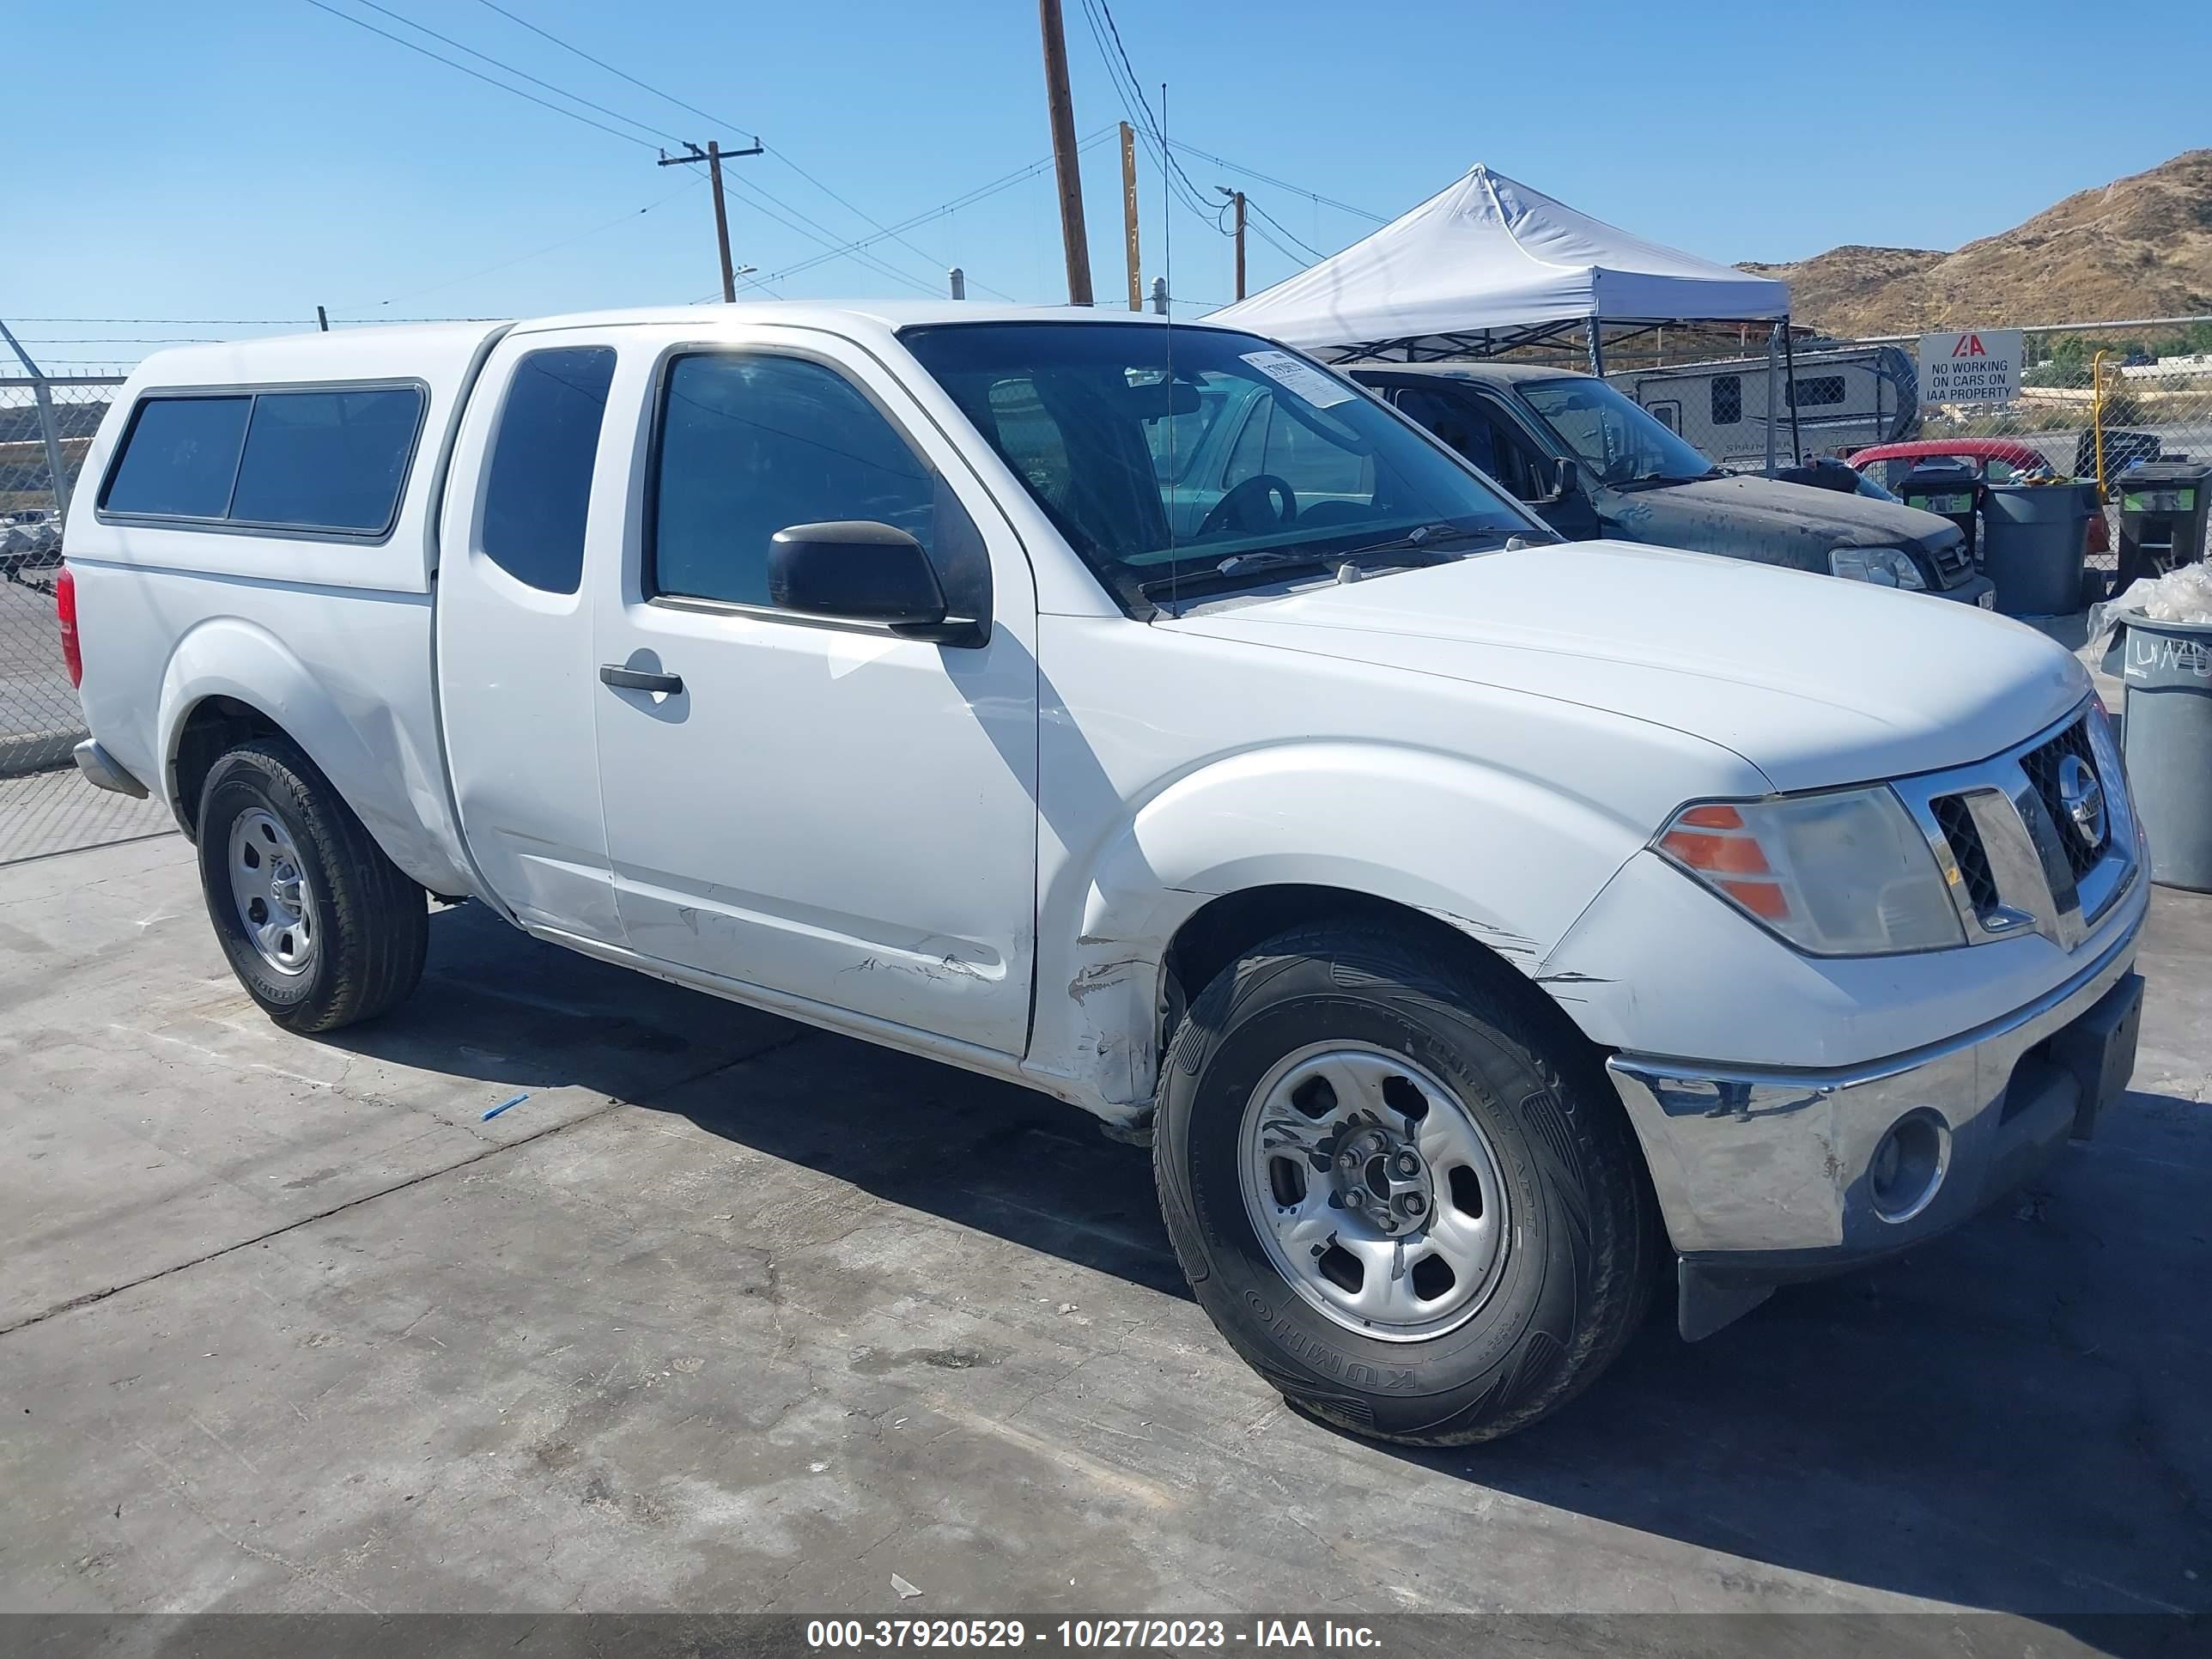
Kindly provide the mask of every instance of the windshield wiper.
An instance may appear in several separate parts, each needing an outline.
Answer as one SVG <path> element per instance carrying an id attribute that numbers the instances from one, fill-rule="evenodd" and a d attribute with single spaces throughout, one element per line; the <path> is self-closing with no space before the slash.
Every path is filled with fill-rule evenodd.
<path id="1" fill-rule="evenodd" d="M 1459 550 L 1447 550 L 1437 544 L 1504 538 L 1518 532 L 1502 527 L 1470 529 L 1444 522 L 1420 526 L 1405 535 L 1362 546 L 1324 553 L 1288 549 L 1262 550 L 1224 557 L 1214 568 L 1153 578 L 1139 585 L 1139 592 L 1149 599 L 1157 592 L 1175 593 L 1193 586 L 1212 587 L 1241 582 L 1251 576 L 1267 577 L 1299 571 L 1326 572 L 1378 556 L 1389 555 L 1395 563 L 1425 566 L 1454 562 Z"/>
<path id="2" fill-rule="evenodd" d="M 1231 556 L 1208 569 L 1200 569 L 1154 578 L 1139 584 L 1139 591 L 1148 599 L 1157 592 L 1172 592 L 1191 586 L 1212 586 L 1250 575 L 1261 575 L 1299 569 L 1325 571 L 1342 562 L 1343 555 L 1330 556 L 1284 550 Z"/>
<path id="3" fill-rule="evenodd" d="M 1691 476 L 1654 475 L 1629 480 L 1613 486 L 1617 489 L 1629 491 L 1669 486 L 1693 482 L 1708 481 L 1727 476 L 1723 470 L 1716 468 L 1705 472 Z"/>
<path id="4" fill-rule="evenodd" d="M 1456 553 L 1445 551 L 1440 544 L 1486 539 L 1503 540 L 1517 532 L 1504 527 L 1465 528 L 1444 521 L 1421 526 L 1401 537 L 1358 547 L 1329 556 L 1338 562 L 1382 553 L 1411 553 L 1421 556 L 1410 562 L 1430 564 L 1450 562 Z"/>

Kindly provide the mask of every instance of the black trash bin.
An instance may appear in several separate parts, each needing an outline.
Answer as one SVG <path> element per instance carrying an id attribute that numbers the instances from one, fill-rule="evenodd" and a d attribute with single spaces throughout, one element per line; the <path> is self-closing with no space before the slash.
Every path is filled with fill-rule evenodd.
<path id="1" fill-rule="evenodd" d="M 2008 616 L 2066 616 L 2081 608 L 2089 520 L 2096 511 L 2094 484 L 2071 482 L 2041 485 L 2018 483 L 1985 485 L 1983 489 L 1984 567 L 1996 586 L 1994 609 Z"/>
<path id="2" fill-rule="evenodd" d="M 1954 462 L 1938 460 L 1916 465 L 1906 476 L 1896 491 L 1905 505 L 1948 519 L 1960 529 L 1970 552 L 1975 547 L 1976 521 L 1981 488 L 1980 480 L 1972 469 Z"/>
<path id="3" fill-rule="evenodd" d="M 2212 893 L 2212 625 L 2128 618 L 2123 623 L 2122 672 L 2125 694 L 2123 741 L 2131 793 L 2149 845 L 2152 879 L 2159 884 Z"/>
<path id="4" fill-rule="evenodd" d="M 2153 460 L 2130 465 L 2113 483 L 2121 510 L 2116 591 L 2123 592 L 2132 580 L 2153 576 L 2203 558 L 2209 507 L 2212 509 L 2212 464 Z"/>

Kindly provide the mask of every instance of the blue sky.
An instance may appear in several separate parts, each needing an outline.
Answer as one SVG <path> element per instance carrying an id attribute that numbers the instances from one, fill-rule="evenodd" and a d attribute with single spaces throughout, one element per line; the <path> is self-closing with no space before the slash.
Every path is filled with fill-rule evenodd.
<path id="1" fill-rule="evenodd" d="M 2107 63 L 2069 49 L 2082 9 L 2036 0 L 1999 7 L 1504 6 L 1433 0 L 1354 7 L 1310 0 L 1114 0 L 1121 42 L 1150 95 L 1168 82 L 1170 137 L 1325 197 L 1395 216 L 1479 161 L 1633 231 L 1721 260 L 1799 258 L 1844 241 L 1948 246 L 2003 228 L 2067 194 L 2212 142 L 2209 106 L 2142 66 L 2212 61 L 2212 6 L 2140 0 Z M 696 169 L 657 168 L 653 150 L 538 108 L 297 0 L 79 0 L 70 5 L 5 4 L 9 159 L 0 313 L 58 369 L 143 355 L 149 337 L 253 331 L 221 327 L 17 322 L 20 318 L 299 319 L 509 315 L 709 297 L 718 288 L 709 204 Z M 773 154 L 734 164 L 733 233 L 738 260 L 775 275 L 856 237 L 927 211 L 1048 155 L 1035 6 L 889 3 L 673 6 L 500 0 L 509 10 L 722 122 L 719 125 L 605 72 L 474 0 L 325 0 L 326 4 L 495 76 L 501 72 L 394 21 L 396 12 L 561 88 L 680 138 L 765 139 Z M 871 248 L 906 280 L 840 256 L 775 282 L 786 297 L 914 294 L 960 263 L 972 287 L 1030 302 L 1065 298 L 1051 177 L 1046 170 Z M 1170 231 L 1176 293 L 1201 302 L 1231 297 L 1228 242 L 1187 208 L 1169 211 L 1157 167 L 1140 177 L 1146 279 L 1161 270 Z M 1227 167 L 1182 156 L 1196 186 L 1246 185 L 1285 246 L 1341 247 L 1374 222 Z M 1118 150 L 1109 138 L 1085 154 L 1085 203 L 1100 301 L 1122 294 Z M 1106 130 L 1124 114 L 1081 0 L 1066 0 L 1078 133 Z M 1249 252 L 1254 290 L 1294 270 L 1293 258 L 1255 238 Z"/>

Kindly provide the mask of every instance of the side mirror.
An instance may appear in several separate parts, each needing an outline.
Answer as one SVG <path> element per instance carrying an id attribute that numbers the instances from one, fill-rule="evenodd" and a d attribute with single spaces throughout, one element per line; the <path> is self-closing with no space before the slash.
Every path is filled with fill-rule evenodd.
<path id="1" fill-rule="evenodd" d="M 917 540 L 905 531 L 875 521 L 830 521 L 789 526 L 772 537 L 768 573 L 770 601 L 777 606 L 812 615 L 880 623 L 902 635 L 957 644 L 979 643 L 975 620 L 951 617 L 935 568 Z"/>
<path id="2" fill-rule="evenodd" d="M 1574 459 L 1563 458 L 1556 460 L 1555 495 L 1561 500 L 1580 494 L 1582 486 L 1579 470 Z"/>

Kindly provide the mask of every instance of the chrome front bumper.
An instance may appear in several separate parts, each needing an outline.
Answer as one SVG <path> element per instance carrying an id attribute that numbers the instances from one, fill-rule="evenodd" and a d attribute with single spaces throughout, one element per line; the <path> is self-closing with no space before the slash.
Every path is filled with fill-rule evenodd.
<path id="1" fill-rule="evenodd" d="M 1711 1334 L 1790 1280 L 1821 1276 L 1900 1249 L 1963 1221 L 2023 1183 L 2069 1136 L 2087 1137 L 2098 1111 L 2124 1089 L 2132 1069 L 2142 980 L 2132 973 L 2141 915 L 2094 963 L 2045 996 L 2000 1020 L 1945 1042 L 1875 1064 L 1838 1071 L 1748 1071 L 1620 1054 L 1607 1067 L 1641 1140 L 1670 1237 L 1682 1260 L 1680 1323 L 1686 1338 Z M 1932 1151 L 1931 1187 L 1916 1203 L 1899 1204 L 1890 1132 L 1907 1117 L 1919 1120 L 1918 1145 Z"/>

